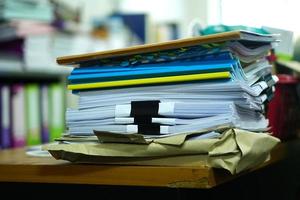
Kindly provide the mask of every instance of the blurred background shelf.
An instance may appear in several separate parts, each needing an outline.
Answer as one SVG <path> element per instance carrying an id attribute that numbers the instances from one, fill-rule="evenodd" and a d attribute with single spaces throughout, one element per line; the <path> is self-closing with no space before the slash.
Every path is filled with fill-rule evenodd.
<path id="1" fill-rule="evenodd" d="M 300 63 L 299 61 L 291 60 L 277 60 L 276 63 L 277 64 L 279 65 L 287 68 L 291 71 L 298 73 L 300 73 Z"/>
<path id="2" fill-rule="evenodd" d="M 40 69 L 36 70 L 6 70 L 0 69 L 0 76 L 3 82 L 4 78 L 7 81 L 11 80 L 12 81 L 23 80 L 21 81 L 29 80 L 33 81 L 34 80 L 65 80 L 65 79 L 70 73 L 72 68 L 68 69 L 61 67 L 61 68 L 54 70 L 50 70 L 46 68 L 45 69 L 45 70 Z"/>

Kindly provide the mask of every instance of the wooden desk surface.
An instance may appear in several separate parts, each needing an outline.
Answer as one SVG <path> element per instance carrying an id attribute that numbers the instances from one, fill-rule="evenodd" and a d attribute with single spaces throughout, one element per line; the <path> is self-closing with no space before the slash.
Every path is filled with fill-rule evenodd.
<path id="1" fill-rule="evenodd" d="M 234 176 L 224 170 L 217 170 L 203 166 L 187 167 L 182 166 L 178 167 L 144 166 L 100 165 L 74 164 L 66 161 L 56 160 L 51 157 L 33 157 L 26 155 L 24 149 L 15 149 L 11 150 L 0 150 L 0 182 L 21 182 L 44 183 L 88 184 L 111 185 L 142 186 L 153 186 L 164 187 L 187 188 L 210 188 L 241 175 L 236 175 Z M 271 160 L 263 164 L 260 168 L 278 160 L 282 157 L 282 148 L 276 148 L 273 152 Z"/>

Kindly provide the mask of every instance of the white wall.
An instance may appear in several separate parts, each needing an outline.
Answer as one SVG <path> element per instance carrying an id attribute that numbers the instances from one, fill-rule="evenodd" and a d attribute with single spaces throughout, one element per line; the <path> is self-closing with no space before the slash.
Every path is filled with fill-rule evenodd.
<path id="1" fill-rule="evenodd" d="M 110 14 L 115 9 L 118 7 L 118 0 L 60 0 L 60 1 L 65 3 L 71 7 L 76 8 L 81 8 L 82 15 L 81 18 L 81 22 L 82 22 L 81 26 L 82 30 L 90 30 L 92 26 L 91 25 L 92 20 L 95 18 L 99 18 L 104 17 Z"/>
<path id="2" fill-rule="evenodd" d="M 138 13 L 146 13 L 149 15 L 151 24 L 152 23 L 175 22 L 179 23 L 180 29 L 180 37 L 186 37 L 188 32 L 190 22 L 196 19 L 204 26 L 213 21 L 217 21 L 219 17 L 219 8 L 215 6 L 219 0 L 71 0 L 60 0 L 74 7 L 82 7 L 82 27 L 84 30 L 88 30 L 92 27 L 90 23 L 93 18 L 98 17 L 102 17 L 106 16 L 115 10 L 118 10 L 123 12 Z"/>
<path id="3" fill-rule="evenodd" d="M 180 29 L 180 37 L 186 37 L 189 31 L 189 25 L 192 21 L 196 19 L 204 26 L 206 26 L 208 22 L 208 10 L 209 0 L 120 0 L 120 5 L 119 7 L 121 11 L 128 12 L 144 12 L 149 14 L 152 23 L 171 22 L 175 22 L 179 23 Z M 212 0 L 210 1 L 216 1 Z"/>
<path id="4" fill-rule="evenodd" d="M 262 26 L 266 26 L 294 31 L 300 33 L 300 27 L 299 23 L 300 15 L 299 9 L 300 9 L 300 0 L 256 0 L 246 1 L 222 0 L 222 22 L 229 25 L 243 25 L 259 27 Z"/>

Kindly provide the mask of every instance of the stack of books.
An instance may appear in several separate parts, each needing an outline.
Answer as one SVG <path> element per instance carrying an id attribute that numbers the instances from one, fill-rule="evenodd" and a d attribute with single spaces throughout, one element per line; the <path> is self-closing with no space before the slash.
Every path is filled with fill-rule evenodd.
<path id="1" fill-rule="evenodd" d="M 271 73 L 271 67 L 266 58 L 276 39 L 269 35 L 261 35 L 245 32 L 232 32 L 209 36 L 175 41 L 159 45 L 148 45 L 107 52 L 92 54 L 81 57 L 59 58 L 58 62 L 62 64 L 75 64 L 79 66 L 74 69 L 68 79 L 68 88 L 79 96 L 78 109 L 67 109 L 66 120 L 70 135 L 93 135 L 95 130 L 123 133 L 139 133 L 147 135 L 163 136 L 167 134 L 179 134 L 183 132 L 192 132 L 224 125 L 255 131 L 267 130 L 268 122 L 264 115 L 264 105 L 273 96 L 273 87 L 277 80 Z"/>
<path id="2" fill-rule="evenodd" d="M 117 158 L 128 159 L 135 159 L 176 156 L 181 155 L 204 155 L 209 160 L 210 166 L 226 168 L 233 173 L 238 171 L 238 165 L 242 165 L 244 169 L 265 160 L 270 150 L 278 141 L 264 132 L 268 130 L 268 121 L 264 115 L 265 106 L 272 97 L 277 79 L 271 72 L 272 67 L 267 59 L 270 50 L 277 41 L 273 35 L 263 35 L 255 33 L 242 31 L 234 31 L 155 44 L 151 44 L 101 52 L 71 56 L 57 58 L 58 64 L 76 66 L 68 78 L 68 88 L 79 97 L 78 109 L 68 109 L 66 113 L 66 122 L 69 132 L 58 140 L 63 143 L 45 147 L 56 158 L 82 162 L 99 162 L 113 157 L 115 162 Z M 257 144 L 263 141 L 266 145 L 262 148 L 252 149 L 252 142 Z M 241 155 L 252 158 L 244 164 L 240 163 Z M 226 155 L 231 154 L 237 156 L 233 165 Z M 238 148 L 244 145 L 250 148 L 248 153 Z M 129 143 L 138 143 L 143 145 L 135 145 Z M 222 165 L 216 159 L 222 160 Z M 227 148 L 231 141 L 231 148 Z M 80 157 L 84 155 L 89 157 Z"/>
<path id="3" fill-rule="evenodd" d="M 31 0 L 1 0 L 0 3 L 1 3 L 0 14 L 0 18 L 5 20 L 18 19 L 22 19 L 39 20 L 47 22 L 49 22 L 53 21 L 54 17 L 53 9 L 54 11 L 54 9 L 50 2 L 51 1 L 45 0 L 41 1 Z"/>
<path id="4" fill-rule="evenodd" d="M 7 72 L 21 72 L 32 65 L 32 63 L 37 65 L 44 70 L 45 66 L 48 66 L 48 63 L 54 63 L 53 60 L 46 59 L 49 54 L 50 49 L 46 45 L 47 39 L 41 39 L 44 38 L 49 38 L 49 35 L 54 33 L 55 29 L 51 23 L 55 20 L 54 11 L 54 7 L 50 1 L 46 0 L 41 1 L 31 0 L 0 0 L 0 71 Z"/>

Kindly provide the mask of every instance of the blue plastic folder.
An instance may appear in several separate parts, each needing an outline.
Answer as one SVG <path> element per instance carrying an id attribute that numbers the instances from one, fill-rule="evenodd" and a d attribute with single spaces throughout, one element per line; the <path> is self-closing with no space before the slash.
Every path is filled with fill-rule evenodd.
<path id="1" fill-rule="evenodd" d="M 170 64 L 166 66 L 161 67 L 153 66 L 138 68 L 130 68 L 130 70 L 122 71 L 112 71 L 108 72 L 107 69 L 103 69 L 103 73 L 83 74 L 73 74 L 68 77 L 69 83 L 73 84 L 80 83 L 102 82 L 106 81 L 125 80 L 145 78 L 159 77 L 180 75 L 184 75 L 204 73 L 215 72 L 223 72 L 227 71 L 229 72 L 233 70 L 235 64 L 235 60 L 230 60 L 221 63 L 207 64 L 200 64 L 195 62 L 177 63 Z"/>

